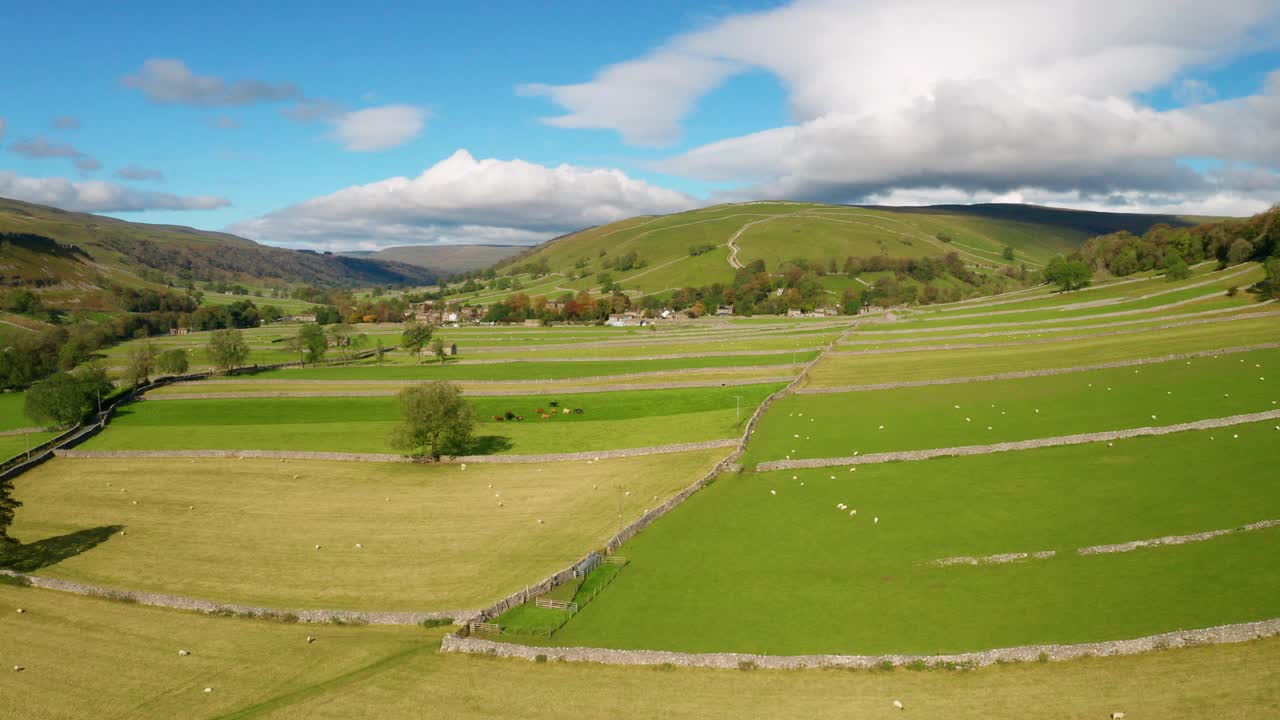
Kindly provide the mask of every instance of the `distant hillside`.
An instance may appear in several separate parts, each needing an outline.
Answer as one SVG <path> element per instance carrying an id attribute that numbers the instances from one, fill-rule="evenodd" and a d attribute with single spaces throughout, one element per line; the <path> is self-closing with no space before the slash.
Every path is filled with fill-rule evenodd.
<path id="1" fill-rule="evenodd" d="M 667 216 L 634 218 L 581 231 L 543 243 L 499 263 L 503 271 L 526 270 L 551 273 L 553 280 L 540 282 L 551 292 L 599 288 L 603 274 L 626 290 L 645 294 L 662 293 L 684 287 L 732 282 L 738 266 L 761 260 L 771 273 L 793 259 L 842 271 L 848 258 L 942 258 L 952 253 L 980 273 L 994 274 L 1004 266 L 1040 267 L 1055 255 L 1075 251 L 1093 236 L 1125 229 L 1138 234 L 1157 224 L 1192 225 L 1192 220 L 1168 215 L 1108 213 L 1008 204 L 916 207 L 843 206 L 792 202 L 752 202 L 716 206 Z"/>
<path id="2" fill-rule="evenodd" d="M 137 287 L 165 281 L 196 281 L 235 282 L 254 285 L 306 284 L 332 286 L 407 284 L 418 285 L 434 283 L 439 273 L 419 266 L 385 260 L 327 255 L 265 246 L 234 235 L 177 226 L 137 223 L 0 198 L 0 233 L 29 238 L 23 242 L 7 241 L 0 268 L 0 285 L 40 287 L 43 292 L 73 294 L 79 299 L 100 289 L 105 282 Z"/>
<path id="3" fill-rule="evenodd" d="M 462 273 L 470 270 L 488 267 L 528 249 L 524 246 L 479 244 L 473 245 L 397 246 L 374 251 L 339 253 L 346 256 L 404 263 L 449 274 Z"/>

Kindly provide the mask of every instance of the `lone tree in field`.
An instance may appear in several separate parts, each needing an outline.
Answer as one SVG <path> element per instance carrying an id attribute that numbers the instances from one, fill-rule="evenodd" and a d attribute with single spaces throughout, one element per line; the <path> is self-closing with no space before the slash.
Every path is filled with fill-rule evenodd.
<path id="1" fill-rule="evenodd" d="M 319 324 L 309 323 L 300 328 L 298 335 L 291 340 L 292 347 L 298 351 L 300 360 L 305 363 L 317 363 L 324 359 L 328 346 L 328 339 L 323 328 Z"/>
<path id="2" fill-rule="evenodd" d="M 8 530 L 14 518 L 16 511 L 22 504 L 12 496 L 12 479 L 0 480 L 0 561 L 2 561 L 6 550 L 18 546 L 18 541 L 8 535 Z"/>
<path id="3" fill-rule="evenodd" d="M 129 364 L 126 371 L 125 379 L 128 384 L 137 387 L 150 381 L 150 375 L 154 372 L 159 354 L 155 347 L 151 343 L 147 342 L 132 349 L 129 358 Z"/>
<path id="4" fill-rule="evenodd" d="M 1060 255 L 1053 258 L 1046 267 L 1044 271 L 1044 277 L 1046 281 L 1056 284 L 1061 291 L 1069 291 L 1079 289 L 1089 285 L 1092 279 L 1092 273 L 1087 263 L 1078 257 L 1067 258 Z"/>
<path id="5" fill-rule="evenodd" d="M 224 329 L 213 332 L 207 347 L 208 356 L 215 367 L 224 372 L 230 372 L 243 365 L 249 356 L 249 349 L 240 331 L 236 329 Z"/>
<path id="6" fill-rule="evenodd" d="M 1190 277 L 1192 273 L 1190 268 L 1185 261 L 1182 256 L 1175 253 L 1171 254 L 1164 267 L 1166 279 L 1171 282 L 1186 279 Z"/>
<path id="7" fill-rule="evenodd" d="M 157 359 L 156 365 L 159 371 L 168 375 L 181 375 L 187 372 L 189 367 L 189 360 L 185 350 L 175 348 L 161 353 Z"/>
<path id="8" fill-rule="evenodd" d="M 471 440 L 475 420 L 472 408 L 463 398 L 461 388 L 444 380 L 407 387 L 399 393 L 398 398 L 403 421 L 393 431 L 390 438 L 392 446 L 413 455 L 428 454 L 437 460 L 442 454 L 458 454 L 466 449 Z"/>
<path id="9" fill-rule="evenodd" d="M 423 348 L 431 339 L 434 329 L 432 325 L 415 321 L 407 324 L 402 333 L 401 346 L 421 358 Z"/>
<path id="10" fill-rule="evenodd" d="M 432 340 L 430 344 L 430 351 L 431 355 L 437 358 L 441 364 L 444 364 L 446 357 L 446 345 L 443 339 L 437 337 Z"/>

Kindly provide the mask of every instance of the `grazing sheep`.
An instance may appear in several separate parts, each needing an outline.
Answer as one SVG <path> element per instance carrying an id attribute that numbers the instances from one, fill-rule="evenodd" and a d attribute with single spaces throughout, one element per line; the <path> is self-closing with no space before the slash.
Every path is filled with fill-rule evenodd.
<path id="1" fill-rule="evenodd" d="M 319 544 L 317 544 L 314 546 L 316 550 L 320 550 L 321 549 L 321 545 Z"/>
<path id="2" fill-rule="evenodd" d="M 1121 711 L 1111 712 L 1110 716 L 1111 720 L 1124 720 L 1126 717 L 1126 713 Z"/>
<path id="3" fill-rule="evenodd" d="M 356 543 L 355 547 L 357 548 L 355 549 L 363 549 L 364 546 L 360 543 Z"/>
<path id="4" fill-rule="evenodd" d="M 25 612 L 26 611 L 22 608 L 17 608 L 16 611 L 19 614 L 24 614 Z"/>
<path id="5" fill-rule="evenodd" d="M 563 408 L 562 410 L 562 414 L 571 414 L 571 412 L 572 412 L 570 408 Z"/>
<path id="6" fill-rule="evenodd" d="M 306 641 L 309 645 L 315 642 L 317 638 L 314 636 L 309 636 L 311 635 L 307 636 Z"/>
<path id="7" fill-rule="evenodd" d="M 190 655 L 189 651 L 188 651 L 184 649 L 180 649 L 177 654 L 181 657 L 185 657 Z"/>
<path id="8" fill-rule="evenodd" d="M 25 667 L 20 665 L 16 665 L 12 667 L 15 672 L 21 672 L 25 670 Z"/>
<path id="9" fill-rule="evenodd" d="M 205 687 L 202 692 L 209 693 L 213 692 L 213 688 L 211 687 Z"/>
<path id="10" fill-rule="evenodd" d="M 776 490 L 771 489 L 770 491 L 771 495 L 775 496 L 777 495 Z"/>
<path id="11" fill-rule="evenodd" d="M 893 702 L 893 706 L 897 709 L 902 710 L 904 709 L 904 704 L 900 701 L 895 699 Z"/>
<path id="12" fill-rule="evenodd" d="M 878 524 L 878 516 L 873 518 L 873 522 L 874 524 Z"/>

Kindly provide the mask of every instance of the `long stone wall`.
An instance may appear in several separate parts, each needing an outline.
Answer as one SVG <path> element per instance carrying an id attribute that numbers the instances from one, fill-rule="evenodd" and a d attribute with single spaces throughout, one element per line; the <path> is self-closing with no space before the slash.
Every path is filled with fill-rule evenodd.
<path id="1" fill-rule="evenodd" d="M 966 383 L 1051 376 L 1105 369 L 1128 367 L 1213 356 L 1280 348 L 1280 341 L 1246 346 L 1239 346 L 1145 358 L 1113 361 L 1072 367 L 1017 371 L 976 376 L 968 376 L 920 380 L 823 387 L 810 387 L 797 390 L 795 394 L 836 394 L 840 393 Z"/>
<path id="2" fill-rule="evenodd" d="M 314 623 L 343 622 L 382 625 L 415 625 L 429 619 L 448 619 L 464 623 L 476 615 L 476 610 L 428 611 L 421 612 L 403 611 L 368 611 L 271 608 L 219 602 L 182 596 L 119 589 L 20 573 L 8 570 L 0 570 L 0 574 L 20 578 L 35 587 L 82 595 L 96 596 L 154 606 L 198 612 L 248 614 L 265 617 L 294 616 L 301 622 Z"/>
<path id="3" fill-rule="evenodd" d="M 800 373 L 785 387 L 767 397 L 750 417 L 740 439 L 728 441 L 736 447 L 735 451 L 718 463 L 709 471 L 679 493 L 657 507 L 648 511 L 637 520 L 624 528 L 606 542 L 604 552 L 613 553 L 626 541 L 672 510 L 730 468 L 741 469 L 737 462 L 745 450 L 748 441 L 763 415 L 775 400 L 785 395 L 804 379 L 808 372 L 839 339 L 831 342 L 812 360 L 805 364 Z M 567 567 L 536 584 L 514 593 L 478 613 L 475 619 L 483 621 L 495 618 L 512 608 L 549 591 L 553 588 L 574 578 L 574 569 L 596 552 L 591 551 Z M 465 636 L 469 631 L 465 628 L 458 635 Z M 841 337 L 854 328 L 850 327 Z"/>
<path id="4" fill-rule="evenodd" d="M 1261 621 L 1170 632 L 1131 639 L 1088 643 L 1030 645 L 963 653 L 932 655 L 909 654 L 843 655 L 822 654 L 785 656 L 738 653 L 693 653 L 577 647 L 562 648 L 520 645 L 457 635 L 447 635 L 442 642 L 442 651 L 492 655 L 530 660 L 540 659 L 638 666 L 666 665 L 729 669 L 749 666 L 761 669 L 811 669 L 844 668 L 871 669 L 890 663 L 901 666 L 921 661 L 930 665 L 956 664 L 985 666 L 1001 662 L 1032 662 L 1042 658 L 1058 661 L 1094 656 L 1113 656 L 1132 655 L 1161 649 L 1223 643 L 1238 643 L 1280 634 L 1280 618 Z"/>
<path id="5" fill-rule="evenodd" d="M 219 399 L 294 398 L 317 397 L 389 397 L 398 395 L 399 389 L 367 390 L 247 391 L 161 394 L 148 396 L 150 401 Z M 622 384 L 602 386 L 568 387 L 555 389 L 555 395 L 566 395 L 630 391 L 698 388 L 711 387 L 731 387 L 790 382 L 794 376 L 767 377 L 717 381 L 715 380 Z M 480 389 L 469 389 L 465 394 L 470 397 L 498 397 L 528 395 L 530 390 L 522 388 L 492 390 Z"/>
<path id="6" fill-rule="evenodd" d="M 783 460 L 760 463 L 755 469 L 760 472 L 789 469 L 814 468 L 847 465 L 872 464 L 896 461 L 912 461 L 943 457 L 966 456 L 1049 447 L 1056 447 L 1140 437 L 1164 435 L 1187 431 L 1219 428 L 1280 418 L 1280 409 L 1268 411 L 1201 420 L 1164 426 L 1134 428 L 991 444 L 877 453 L 842 457 Z"/>
<path id="7" fill-rule="evenodd" d="M 846 357 L 917 352 L 996 348 L 1012 348 L 1041 345 L 1151 332 L 1160 330 L 1265 317 L 1280 317 L 1280 313 L 1266 312 L 1235 315 L 1229 317 L 1207 318 L 1165 323 L 1151 327 L 1120 329 L 1105 332 L 1065 335 L 1012 342 L 917 344 L 862 350 L 834 351 L 831 356 Z"/>
<path id="8" fill-rule="evenodd" d="M 285 459 L 393 463 L 432 462 L 428 460 L 393 454 L 264 450 L 143 450 L 81 451 L 57 448 L 54 452 L 58 457 L 111 459 L 144 458 Z M 736 446 L 739 440 L 731 438 L 706 441 L 622 449 L 550 454 L 494 455 L 458 456 L 442 458 L 441 463 L 510 464 L 598 460 L 684 452 L 694 450 Z"/>

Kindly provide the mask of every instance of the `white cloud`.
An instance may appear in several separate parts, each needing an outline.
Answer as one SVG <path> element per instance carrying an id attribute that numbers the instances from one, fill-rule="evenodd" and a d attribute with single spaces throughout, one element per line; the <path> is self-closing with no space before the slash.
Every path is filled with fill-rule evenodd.
<path id="1" fill-rule="evenodd" d="M 704 180 L 753 184 L 731 195 L 852 201 L 900 188 L 954 188 L 962 192 L 999 193 L 1026 187 L 1104 197 L 1124 191 L 1218 193 L 1229 178 L 1210 179 L 1176 163 L 1179 157 L 1201 156 L 1274 167 L 1280 163 L 1280 73 L 1269 77 L 1267 92 L 1244 99 L 1213 102 L 1209 89 L 1182 82 L 1184 96 L 1200 104 L 1161 112 L 1140 103 L 1139 95 L 1176 82 L 1192 69 L 1274 44 L 1280 28 L 1280 6 L 1271 0 L 1206 3 L 1196 0 L 996 0 L 962 3 L 945 0 L 802 0 L 777 9 L 728 17 L 699 31 L 678 36 L 646 56 L 605 68 L 586 84 L 532 88 L 564 105 L 569 113 L 546 122 L 566 127 L 614 128 L 630 143 L 670 139 L 701 96 L 740 69 L 761 69 L 776 76 L 787 90 L 793 124 L 708 144 L 657 164 L 658 169 Z"/>
<path id="2" fill-rule="evenodd" d="M 546 96 L 570 110 L 569 114 L 544 120 L 551 125 L 567 128 L 610 128 L 618 130 L 626 142 L 641 145 L 668 145 L 679 138 L 681 119 L 696 100 L 717 86 L 739 68 L 738 64 L 669 49 L 665 49 L 639 61 L 614 65 L 603 70 L 589 83 L 561 86 L 527 84 L 516 88 L 521 95 Z"/>
<path id="3" fill-rule="evenodd" d="M 333 137 L 341 143 L 347 151 L 366 152 L 385 150 L 399 146 L 419 136 L 430 114 L 424 109 L 407 105 L 389 105 L 344 113 L 333 118 L 334 126 Z"/>
<path id="4" fill-rule="evenodd" d="M 199 106 L 240 106 L 263 102 L 275 102 L 301 99 L 302 93 L 296 85 L 286 82 L 272 83 L 256 80 L 228 81 L 215 76 L 201 76 L 194 74 L 183 61 L 175 59 L 152 58 L 145 61 L 138 73 L 122 78 L 123 86 L 141 91 L 152 102 L 168 104 L 183 104 Z"/>
<path id="5" fill-rule="evenodd" d="M 213 196 L 180 196 L 172 194 L 133 190 L 114 183 L 94 180 L 77 182 L 64 178 L 37 178 L 21 176 L 9 171 L 0 171 L 0 196 L 82 212 L 119 212 L 157 209 L 172 210 L 203 210 L 220 208 L 231 204 L 227 199 Z"/>
<path id="6" fill-rule="evenodd" d="M 530 244 L 583 227 L 611 222 L 640 214 L 658 214 L 687 210 L 696 203 L 688 196 L 628 177 L 623 171 L 564 165 L 549 167 L 518 160 L 476 159 L 463 149 L 412 178 L 398 177 L 345 189 L 233 226 L 229 231 L 272 244 L 329 249 L 364 248 L 408 244 L 503 243 Z"/>
<path id="7" fill-rule="evenodd" d="M 164 179 L 164 174 L 161 170 L 139 166 L 135 164 L 131 164 L 116 171 L 116 176 L 122 179 L 139 181 L 144 180 L 151 180 L 160 181 Z"/>
<path id="8" fill-rule="evenodd" d="M 68 159 L 79 169 L 83 171 L 95 171 L 101 168 L 100 162 L 94 158 L 71 145 L 66 143 L 54 143 L 42 136 L 31 138 L 26 138 L 13 143 L 10 147 L 11 152 L 33 159 Z"/>

